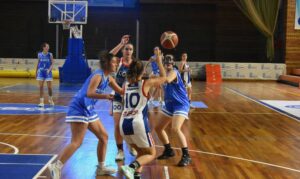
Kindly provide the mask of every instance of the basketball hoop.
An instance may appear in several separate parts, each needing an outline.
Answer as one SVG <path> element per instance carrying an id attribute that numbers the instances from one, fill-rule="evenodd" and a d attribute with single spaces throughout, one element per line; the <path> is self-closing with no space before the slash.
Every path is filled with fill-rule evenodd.
<path id="1" fill-rule="evenodd" d="M 62 24 L 63 26 L 63 30 L 66 30 L 70 29 L 70 26 L 72 22 L 72 20 L 64 20 Z"/>

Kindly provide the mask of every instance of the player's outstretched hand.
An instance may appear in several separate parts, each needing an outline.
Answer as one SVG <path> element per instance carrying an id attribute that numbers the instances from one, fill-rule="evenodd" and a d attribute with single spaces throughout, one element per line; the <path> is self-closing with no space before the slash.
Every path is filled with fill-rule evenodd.
<path id="1" fill-rule="evenodd" d="M 124 45 L 128 43 L 129 41 L 130 35 L 123 35 L 123 37 L 121 39 L 121 44 Z"/>

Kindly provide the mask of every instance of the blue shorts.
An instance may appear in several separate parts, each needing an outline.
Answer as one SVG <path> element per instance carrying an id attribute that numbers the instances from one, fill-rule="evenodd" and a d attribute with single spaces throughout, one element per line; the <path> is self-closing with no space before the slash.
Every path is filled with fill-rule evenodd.
<path id="1" fill-rule="evenodd" d="M 97 113 L 95 112 L 94 105 L 91 99 L 88 98 L 82 99 L 73 98 L 72 102 L 70 103 L 68 111 L 66 117 L 66 122 L 73 122 L 90 123 L 99 120 L 99 117 Z"/>
<path id="2" fill-rule="evenodd" d="M 166 103 L 162 108 L 162 110 L 163 114 L 168 115 L 166 116 L 173 117 L 175 115 L 177 115 L 185 117 L 185 119 L 189 119 L 188 115 L 189 113 L 190 108 L 189 104 L 184 105 L 182 104 L 178 104 Z"/>
<path id="3" fill-rule="evenodd" d="M 38 68 L 37 73 L 36 79 L 39 81 L 52 81 L 53 79 L 52 75 L 52 71 L 51 70 L 48 74 L 47 71 L 48 70 L 43 69 L 39 69 Z"/>

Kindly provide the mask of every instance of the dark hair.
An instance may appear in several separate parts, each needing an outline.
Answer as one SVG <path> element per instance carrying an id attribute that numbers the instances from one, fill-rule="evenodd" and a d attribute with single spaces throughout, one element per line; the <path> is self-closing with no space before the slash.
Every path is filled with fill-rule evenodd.
<path id="1" fill-rule="evenodd" d="M 43 49 L 47 44 L 49 47 L 49 44 L 45 42 L 43 43 L 42 43 L 41 47 L 41 51 L 43 51 Z"/>
<path id="2" fill-rule="evenodd" d="M 129 68 L 127 72 L 127 80 L 130 81 L 137 81 L 138 77 L 143 74 L 144 69 L 144 65 L 142 61 L 140 60 L 133 60 L 129 67 Z"/>
<path id="3" fill-rule="evenodd" d="M 173 64 L 174 66 L 174 56 L 170 54 L 167 54 L 164 58 L 164 64 Z"/>
<path id="4" fill-rule="evenodd" d="M 101 51 L 99 54 L 99 59 L 100 67 L 103 69 L 109 70 L 111 69 L 110 65 L 111 61 L 115 56 L 107 51 L 105 50 L 106 51 Z"/>
<path id="5" fill-rule="evenodd" d="M 187 54 L 186 50 L 185 52 L 184 50 L 181 54 L 182 57 L 183 54 Z"/>

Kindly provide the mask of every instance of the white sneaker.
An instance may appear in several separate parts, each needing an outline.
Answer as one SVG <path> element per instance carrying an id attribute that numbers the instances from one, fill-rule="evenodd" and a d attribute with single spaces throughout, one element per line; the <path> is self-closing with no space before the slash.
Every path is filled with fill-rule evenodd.
<path id="1" fill-rule="evenodd" d="M 136 152 L 135 148 L 131 147 L 129 147 L 130 153 L 132 156 L 137 156 L 137 150 Z"/>
<path id="2" fill-rule="evenodd" d="M 49 99 L 49 103 L 52 107 L 53 106 L 55 105 L 53 100 L 51 99 Z"/>
<path id="3" fill-rule="evenodd" d="M 148 100 L 148 103 L 146 103 L 150 106 L 153 106 L 153 101 L 152 100 Z"/>
<path id="4" fill-rule="evenodd" d="M 128 179 L 134 179 L 134 176 L 135 170 L 127 165 L 123 165 L 122 167 L 121 165 L 121 169 L 123 173 L 126 177 Z"/>
<path id="5" fill-rule="evenodd" d="M 122 150 L 118 150 L 118 152 L 115 159 L 117 161 L 123 161 L 125 159 L 124 152 Z"/>
<path id="6" fill-rule="evenodd" d="M 43 108 L 44 107 L 44 103 L 39 103 L 38 106 L 39 107 Z"/>
<path id="7" fill-rule="evenodd" d="M 165 106 L 165 102 L 163 101 L 161 101 L 159 102 L 161 107 Z"/>
<path id="8" fill-rule="evenodd" d="M 60 179 L 61 177 L 61 168 L 56 164 L 58 163 L 53 163 L 49 165 L 48 168 L 50 172 L 51 176 L 52 179 Z"/>
<path id="9" fill-rule="evenodd" d="M 117 171 L 113 168 L 111 168 L 106 166 L 100 167 L 98 164 L 96 172 L 97 177 L 98 176 L 106 175 L 110 175 L 116 173 Z"/>

